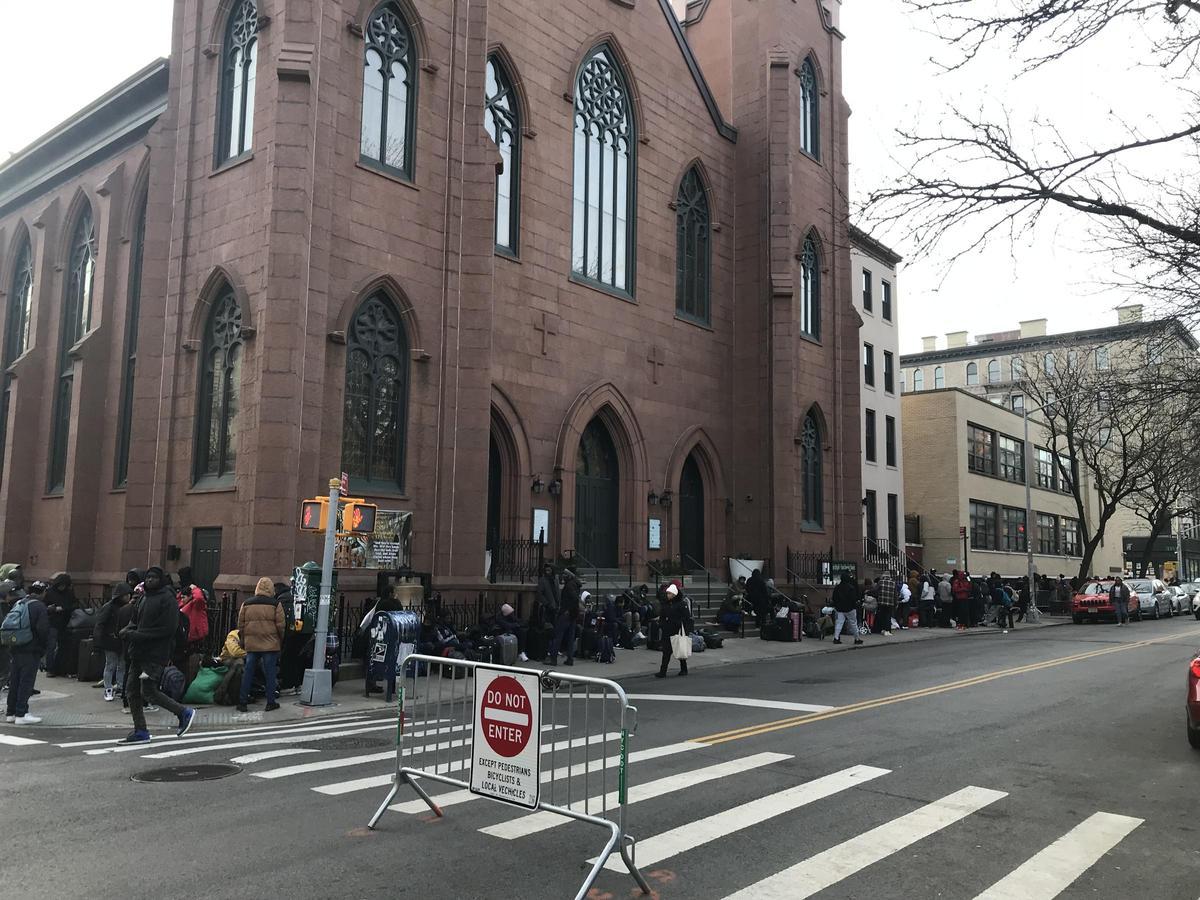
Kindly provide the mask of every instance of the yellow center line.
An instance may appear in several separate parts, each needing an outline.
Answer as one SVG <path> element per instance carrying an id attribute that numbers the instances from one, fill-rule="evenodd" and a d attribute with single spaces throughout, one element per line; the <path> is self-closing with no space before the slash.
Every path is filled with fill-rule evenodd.
<path id="1" fill-rule="evenodd" d="M 978 685 L 1002 678 L 1024 674 L 1110 654 L 1180 639 L 1181 634 L 1172 635 L 1099 649 L 996 671 L 900 694 L 864 701 L 824 712 L 805 714 L 691 739 L 696 742 L 712 745 L 733 741 L 894 704 Z M 1193 629 L 1182 636 L 1196 633 L 1199 629 Z"/>

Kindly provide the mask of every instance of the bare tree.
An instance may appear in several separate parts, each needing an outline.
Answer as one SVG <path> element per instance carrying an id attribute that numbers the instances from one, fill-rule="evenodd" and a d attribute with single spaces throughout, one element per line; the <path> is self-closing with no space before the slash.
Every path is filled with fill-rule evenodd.
<path id="1" fill-rule="evenodd" d="M 1124 137 L 1099 148 L 1066 137 L 1052 122 L 1014 123 L 1006 113 L 997 117 L 954 109 L 935 131 L 900 130 L 900 149 L 912 162 L 898 180 L 869 194 L 861 217 L 882 227 L 903 226 L 916 245 L 915 256 L 940 246 L 952 261 L 996 236 L 1012 239 L 1033 229 L 1047 212 L 1059 211 L 1086 219 L 1102 248 L 1123 264 L 1119 282 L 1181 313 L 1200 314 L 1200 185 L 1194 170 L 1169 175 L 1145 162 L 1163 148 L 1183 151 L 1187 159 L 1200 165 L 1200 95 L 1192 90 L 1175 124 L 1154 132 L 1123 123 Z M 909 0 L 912 9 L 932 15 L 943 38 L 958 56 L 946 68 L 968 65 L 988 45 L 1007 42 L 1027 70 L 1052 63 L 1107 32 L 1120 30 L 1134 40 L 1148 33 L 1151 57 L 1163 67 L 1164 79 L 1194 80 L 1200 72 L 1200 0 Z"/>

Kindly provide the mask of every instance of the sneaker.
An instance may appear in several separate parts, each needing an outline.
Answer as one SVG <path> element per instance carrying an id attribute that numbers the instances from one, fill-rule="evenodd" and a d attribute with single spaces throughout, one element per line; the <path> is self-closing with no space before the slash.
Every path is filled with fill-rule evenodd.
<path id="1" fill-rule="evenodd" d="M 196 711 L 191 708 L 185 708 L 179 716 L 179 726 L 177 730 L 177 737 L 183 737 L 191 728 L 196 718 Z"/>
<path id="2" fill-rule="evenodd" d="M 104 688 L 104 684 L 103 680 L 101 680 L 93 684 L 92 683 L 92 688 Z"/>
<path id="3" fill-rule="evenodd" d="M 272 702 L 265 705 L 265 712 L 269 712 L 280 709 L 280 705 L 276 702 Z"/>
<path id="4" fill-rule="evenodd" d="M 881 633 L 885 636 L 892 636 L 892 632 L 889 630 L 890 631 L 885 631 Z"/>
<path id="5" fill-rule="evenodd" d="M 666 678 L 667 676 L 665 672 L 655 672 L 654 677 L 659 678 Z"/>
<path id="6" fill-rule="evenodd" d="M 15 719 L 16 719 L 15 715 L 6 715 L 5 720 L 6 724 L 11 724 L 15 723 Z"/>
<path id="7" fill-rule="evenodd" d="M 634 636 L 636 639 L 645 640 L 646 638 L 642 631 L 639 630 Z"/>
<path id="8" fill-rule="evenodd" d="M 150 743 L 151 737 L 148 731 L 136 729 L 132 731 L 123 739 L 118 743 L 127 744 L 133 744 Z"/>
<path id="9" fill-rule="evenodd" d="M 856 645 L 860 645 L 864 643 L 862 639 L 857 637 L 854 641 L 855 646 Z"/>
<path id="10" fill-rule="evenodd" d="M 33 725 L 40 724 L 43 720 L 39 717 L 27 714 L 23 716 L 17 716 L 15 719 L 15 724 L 20 725 Z"/>
<path id="11" fill-rule="evenodd" d="M 246 704 L 238 704 L 236 707 L 237 712 L 244 713 L 248 713 L 248 708 Z"/>
<path id="12" fill-rule="evenodd" d="M 843 642 L 838 638 L 834 638 L 836 639 L 833 639 L 832 643 L 836 645 L 839 645 Z"/>
<path id="13" fill-rule="evenodd" d="M 526 653 L 523 652 L 518 655 L 518 660 L 522 662 L 528 662 L 528 657 Z"/>
<path id="14" fill-rule="evenodd" d="M 35 696 L 40 694 L 41 690 L 35 689 L 31 691 L 31 696 Z"/>
<path id="15" fill-rule="evenodd" d="M 114 701 L 115 697 L 114 691 L 110 688 L 104 690 L 104 699 L 106 702 L 110 702 Z"/>
<path id="16" fill-rule="evenodd" d="M 160 711 L 160 707 L 156 705 L 150 704 L 146 704 L 143 708 L 143 712 L 155 712 Z"/>

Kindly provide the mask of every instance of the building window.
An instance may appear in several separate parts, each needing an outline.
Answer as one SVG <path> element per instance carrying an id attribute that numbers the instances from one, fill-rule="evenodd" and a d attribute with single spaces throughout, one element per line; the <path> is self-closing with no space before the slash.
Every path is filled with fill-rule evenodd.
<path id="1" fill-rule="evenodd" d="M 979 372 L 978 365 L 973 362 L 967 364 L 966 371 L 966 382 L 968 386 L 974 386 L 979 384 Z"/>
<path id="2" fill-rule="evenodd" d="M 33 291 L 33 264 L 31 244 L 27 236 L 16 253 L 11 288 L 8 298 L 3 346 L 2 368 L 6 370 L 28 347 Z M 6 372 L 3 377 L 3 392 L 0 396 L 0 473 L 2 473 L 4 456 L 7 444 L 7 432 L 13 376 Z"/>
<path id="3" fill-rule="evenodd" d="M 1013 394 L 1010 398 L 1011 409 L 1015 412 L 1020 413 L 1024 413 L 1024 397 L 1020 394 Z"/>
<path id="4" fill-rule="evenodd" d="M 124 485 L 127 479 L 133 412 L 134 380 L 136 363 L 140 306 L 140 298 L 148 197 L 144 192 L 138 208 L 133 238 L 130 248 L 130 265 L 127 289 L 127 304 L 122 379 L 114 480 L 116 487 Z"/>
<path id="5" fill-rule="evenodd" d="M 934 369 L 934 389 L 944 389 L 945 385 L 945 378 L 944 367 L 939 366 Z"/>
<path id="6" fill-rule="evenodd" d="M 1026 517 L 1025 510 L 1008 507 L 1003 507 L 1003 518 L 1002 549 L 1012 552 L 1023 552 L 1027 549 L 1025 543 L 1026 537 Z"/>
<path id="7" fill-rule="evenodd" d="M 820 339 L 820 304 L 820 276 L 819 261 L 816 242 L 811 235 L 805 238 L 801 260 L 801 331 L 815 339 Z"/>
<path id="8" fill-rule="evenodd" d="M 864 381 L 867 386 L 875 386 L 874 351 L 873 345 L 869 343 L 863 343 L 863 350 Z"/>
<path id="9" fill-rule="evenodd" d="M 893 467 L 897 466 L 896 425 L 896 419 L 892 416 L 885 416 L 885 457 L 886 465 Z"/>
<path id="10" fill-rule="evenodd" d="M 1058 547 L 1057 516 L 1038 512 L 1036 516 L 1037 522 L 1037 541 L 1038 553 L 1042 555 L 1058 555 Z"/>
<path id="11" fill-rule="evenodd" d="M 922 369 L 918 368 L 913 371 L 913 388 L 914 392 L 921 392 L 924 388 L 924 378 Z"/>
<path id="12" fill-rule="evenodd" d="M 862 269 L 862 303 L 864 311 L 873 311 L 872 280 L 872 274 L 870 270 Z"/>
<path id="13" fill-rule="evenodd" d="M 1067 356 L 1067 370 L 1070 371 L 1074 370 L 1077 366 L 1078 362 L 1078 352 L 1075 350 L 1069 350 Z"/>
<path id="14" fill-rule="evenodd" d="M 210 312 L 204 337 L 201 376 L 198 392 L 199 402 L 196 436 L 195 480 L 230 478 L 234 475 L 237 451 L 237 435 L 235 424 L 239 406 L 242 345 L 242 312 L 232 289 L 226 286 L 217 296 Z"/>
<path id="15" fill-rule="evenodd" d="M 890 493 L 887 496 L 887 518 L 888 538 L 891 548 L 895 549 L 899 546 L 898 495 Z"/>
<path id="16" fill-rule="evenodd" d="M 1063 493 L 1070 494 L 1073 492 L 1074 468 L 1070 459 L 1068 456 L 1060 454 L 1057 458 L 1058 489 Z"/>
<path id="17" fill-rule="evenodd" d="M 408 338 L 396 308 L 385 295 L 377 294 L 367 299 L 356 312 L 347 334 L 347 354 L 343 427 L 342 468 L 355 480 L 379 491 L 403 490 L 404 485 L 408 384 Z"/>
<path id="18" fill-rule="evenodd" d="M 1001 369 L 1000 362 L 995 359 L 988 362 L 988 383 L 997 383 L 1001 381 Z"/>
<path id="19" fill-rule="evenodd" d="M 972 549 L 983 550 L 997 550 L 997 518 L 998 510 L 996 505 L 971 500 L 969 504 L 970 530 L 970 540 Z"/>
<path id="20" fill-rule="evenodd" d="M 495 204 L 495 244 L 497 249 L 515 255 L 518 249 L 521 129 L 520 114 L 511 79 L 499 59 L 493 55 L 488 58 L 486 69 L 484 126 L 500 152 L 502 164 L 496 175 Z"/>
<path id="21" fill-rule="evenodd" d="M 227 24 L 223 49 L 217 147 L 217 165 L 251 151 L 253 134 L 258 22 L 256 0 L 241 0 L 232 8 Z"/>
<path id="22" fill-rule="evenodd" d="M 892 321 L 892 297 L 891 284 L 887 281 L 881 281 L 882 301 L 881 306 L 882 318 L 887 321 Z"/>
<path id="23" fill-rule="evenodd" d="M 1052 375 L 1055 371 L 1055 361 L 1053 353 L 1046 353 L 1043 357 L 1043 373 L 1047 375 Z"/>
<path id="24" fill-rule="evenodd" d="M 865 412 L 865 426 L 864 430 L 865 442 L 865 457 L 868 462 L 877 462 L 876 415 L 874 410 L 868 409 Z"/>
<path id="25" fill-rule="evenodd" d="M 1024 377 L 1024 367 L 1022 359 L 1015 356 L 1010 359 L 1010 366 L 1011 376 L 1014 381 Z"/>
<path id="26" fill-rule="evenodd" d="M 877 494 L 875 490 L 865 490 L 865 527 L 867 539 L 873 544 L 877 543 L 878 537 L 877 512 Z"/>
<path id="27" fill-rule="evenodd" d="M 994 474 L 995 464 L 994 433 L 990 430 L 968 423 L 968 467 L 970 471 L 989 475 Z"/>
<path id="28" fill-rule="evenodd" d="M 1098 370 L 1108 370 L 1110 367 L 1108 347 L 1098 347 L 1095 351 L 1095 368 Z"/>
<path id="29" fill-rule="evenodd" d="M 887 393 L 894 393 L 895 388 L 894 377 L 894 359 L 893 354 L 889 351 L 884 351 L 883 355 L 884 359 L 884 388 Z"/>
<path id="30" fill-rule="evenodd" d="M 1110 392 L 1101 390 L 1097 398 L 1097 411 L 1103 413 L 1110 412 L 1114 406 Z"/>
<path id="31" fill-rule="evenodd" d="M 1051 451 L 1038 447 L 1035 452 L 1036 460 L 1036 483 L 1038 487 L 1050 490 L 1057 490 L 1055 458 Z"/>
<path id="32" fill-rule="evenodd" d="M 1101 447 L 1107 447 L 1110 443 L 1112 439 L 1112 429 L 1108 426 L 1102 426 L 1098 429 L 1097 442 Z"/>
<path id="33" fill-rule="evenodd" d="M 802 150 L 811 156 L 819 159 L 819 121 L 820 117 L 819 96 L 815 67 L 810 58 L 805 60 L 801 66 L 799 75 L 800 81 L 801 101 L 800 145 Z"/>
<path id="34" fill-rule="evenodd" d="M 1070 557 L 1081 557 L 1081 542 L 1079 520 L 1063 516 L 1060 520 L 1060 548 L 1062 555 Z"/>
<path id="35" fill-rule="evenodd" d="M 73 230 L 70 247 L 57 366 L 58 375 L 55 392 L 50 461 L 47 484 L 48 491 L 55 494 L 65 487 L 68 448 L 72 408 L 74 360 L 69 351 L 87 332 L 90 326 L 95 270 L 98 251 L 91 208 L 85 206 Z"/>
<path id="36" fill-rule="evenodd" d="M 1020 483 L 1024 483 L 1025 477 L 1025 466 L 1024 445 L 1022 441 L 1000 434 L 998 438 L 999 474 L 1003 479 Z"/>
<path id="37" fill-rule="evenodd" d="M 415 47 L 410 28 L 401 10 L 389 1 L 377 7 L 370 17 L 364 36 L 364 61 L 362 107 L 360 131 L 360 157 L 367 162 L 411 179 L 413 167 L 413 149 L 415 124 L 416 60 Z"/>
<path id="38" fill-rule="evenodd" d="M 805 418 L 802 435 L 802 523 L 810 527 L 821 527 L 823 523 L 823 493 L 821 432 L 814 413 L 810 411 Z"/>
<path id="39" fill-rule="evenodd" d="M 709 283 L 711 263 L 710 227 L 709 206 L 705 186 L 698 170 L 694 166 L 684 175 L 676 199 L 677 250 L 676 271 L 676 312 L 683 317 L 706 324 L 710 323 L 710 294 Z"/>
<path id="40" fill-rule="evenodd" d="M 625 77 L 607 47 L 602 45 L 594 50 L 583 62 L 576 77 L 574 107 L 575 111 L 572 266 L 574 272 L 585 279 L 627 294 L 632 294 L 635 169 L 635 127 Z"/>

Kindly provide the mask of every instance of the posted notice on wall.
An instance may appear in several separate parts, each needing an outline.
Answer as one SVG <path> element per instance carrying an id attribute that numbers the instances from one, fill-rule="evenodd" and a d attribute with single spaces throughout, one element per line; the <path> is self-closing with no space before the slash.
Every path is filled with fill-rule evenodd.
<path id="1" fill-rule="evenodd" d="M 536 673 L 526 674 L 505 669 L 480 666 L 475 669 L 474 726 L 472 748 L 470 789 L 473 793 L 532 809 L 537 808 L 540 788 L 540 687 L 540 676 Z"/>

